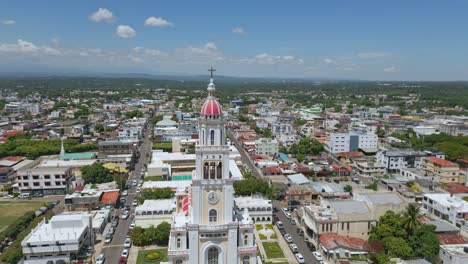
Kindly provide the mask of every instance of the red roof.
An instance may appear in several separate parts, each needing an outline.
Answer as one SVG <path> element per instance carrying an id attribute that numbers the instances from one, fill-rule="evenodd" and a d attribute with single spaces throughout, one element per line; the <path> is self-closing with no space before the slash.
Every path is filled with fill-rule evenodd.
<path id="1" fill-rule="evenodd" d="M 439 158 L 435 157 L 429 157 L 425 159 L 431 162 L 432 162 L 441 166 L 458 166 L 458 164 Z"/>
<path id="2" fill-rule="evenodd" d="M 2 158 L 0 160 L 6 160 L 14 162 L 19 162 L 24 160 L 25 158 L 26 157 L 18 156 L 10 156 Z"/>
<path id="3" fill-rule="evenodd" d="M 116 204 L 119 196 L 119 191 L 110 191 L 108 192 L 104 192 L 101 197 L 101 201 L 99 201 L 103 204 Z"/>
<path id="4" fill-rule="evenodd" d="M 438 235 L 439 241 L 440 241 L 440 245 L 460 244 L 463 244 L 468 243 L 468 240 L 462 236 L 460 235 Z"/>
<path id="5" fill-rule="evenodd" d="M 328 250 L 332 250 L 339 247 L 343 247 L 347 248 L 351 250 L 365 251 L 369 248 L 368 244 L 366 240 L 360 238 L 343 236 L 332 233 L 325 233 L 327 234 L 320 235 L 319 238 L 320 243 Z"/>
<path id="6" fill-rule="evenodd" d="M 357 151 L 355 152 L 341 152 L 336 154 L 336 156 L 341 157 L 362 157 L 365 155 L 361 152 L 357 152 Z"/>
<path id="7" fill-rule="evenodd" d="M 262 168 L 263 173 L 270 174 L 274 173 L 277 174 L 281 174 L 281 170 L 280 168 L 272 167 L 264 167 L 266 168 Z"/>
<path id="8" fill-rule="evenodd" d="M 80 184 L 78 184 L 75 188 L 76 191 L 82 191 L 84 188 L 84 186 Z"/>
<path id="9" fill-rule="evenodd" d="M 5 136 L 6 137 L 18 134 L 23 134 L 24 132 L 20 130 L 10 130 L 5 132 L 4 131 L 3 136 Z"/>
<path id="10" fill-rule="evenodd" d="M 202 107 L 201 111 L 201 115 L 208 116 L 219 117 L 222 113 L 221 107 L 217 100 L 213 97 L 212 98 L 211 96 L 207 98 Z"/>
<path id="11" fill-rule="evenodd" d="M 448 183 L 447 186 L 446 191 L 447 191 L 452 194 L 464 193 L 468 193 L 468 186 L 460 185 L 462 184 L 452 183 Z"/>

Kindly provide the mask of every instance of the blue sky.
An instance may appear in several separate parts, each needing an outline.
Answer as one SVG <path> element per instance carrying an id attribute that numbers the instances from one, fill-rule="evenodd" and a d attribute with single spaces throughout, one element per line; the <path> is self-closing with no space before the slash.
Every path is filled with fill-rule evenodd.
<path id="1" fill-rule="evenodd" d="M 221 75 L 264 77 L 306 77 L 354 78 L 374 80 L 468 80 L 468 1 L 409 1 L 405 0 L 379 1 L 198 1 L 89 1 L 15 1 L 0 1 L 0 71 L 68 71 L 170 74 L 205 74 L 208 65 L 214 65 Z"/>

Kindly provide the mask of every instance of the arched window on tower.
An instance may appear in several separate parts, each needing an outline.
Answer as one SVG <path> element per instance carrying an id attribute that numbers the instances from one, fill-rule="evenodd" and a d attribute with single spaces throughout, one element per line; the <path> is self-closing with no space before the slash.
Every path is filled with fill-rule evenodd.
<path id="1" fill-rule="evenodd" d="M 215 162 L 211 162 L 210 165 L 210 173 L 209 178 L 212 179 L 216 179 L 216 164 Z"/>
<path id="2" fill-rule="evenodd" d="M 181 259 L 177 259 L 179 260 L 176 260 L 175 264 L 182 264 L 183 263 Z"/>
<path id="3" fill-rule="evenodd" d="M 219 162 L 217 168 L 217 179 L 221 179 L 222 177 L 222 162 Z"/>
<path id="4" fill-rule="evenodd" d="M 219 262 L 219 250 L 215 247 L 211 247 L 208 251 L 207 264 L 218 264 Z"/>
<path id="5" fill-rule="evenodd" d="M 177 238 L 177 245 L 176 245 L 178 249 L 181 248 L 181 238 Z"/>
<path id="6" fill-rule="evenodd" d="M 215 132 L 216 131 L 212 130 L 210 132 L 210 145 L 214 145 L 215 143 L 214 144 L 215 140 Z"/>
<path id="7" fill-rule="evenodd" d="M 217 211 L 215 209 L 211 209 L 209 212 L 209 222 L 212 223 L 216 223 L 217 221 Z"/>
<path id="8" fill-rule="evenodd" d="M 244 235 L 244 246 L 248 246 L 249 242 L 248 244 L 248 237 L 249 239 L 248 235 Z"/>
<path id="9" fill-rule="evenodd" d="M 205 162 L 203 169 L 203 178 L 205 179 L 209 179 L 209 170 L 210 170 L 208 162 Z"/>
<path id="10" fill-rule="evenodd" d="M 250 262 L 250 257 L 248 256 L 244 256 L 242 262 L 242 264 L 249 264 Z"/>

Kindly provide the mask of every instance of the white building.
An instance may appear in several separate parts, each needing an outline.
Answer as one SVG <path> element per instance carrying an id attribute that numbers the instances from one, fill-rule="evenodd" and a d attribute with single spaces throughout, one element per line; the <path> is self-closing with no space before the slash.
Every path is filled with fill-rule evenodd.
<path id="1" fill-rule="evenodd" d="M 384 150 L 377 152 L 376 157 L 378 162 L 384 165 L 387 172 L 399 172 L 400 169 L 405 168 L 422 168 L 422 159 L 428 155 L 424 152 L 420 151 L 408 150 Z"/>
<path id="2" fill-rule="evenodd" d="M 468 202 L 467 202 L 460 198 L 452 195 L 448 193 L 429 193 L 423 195 L 423 206 L 429 214 L 451 222 L 455 224 L 459 222 L 464 222 L 465 219 L 468 218 Z"/>
<path id="3" fill-rule="evenodd" d="M 143 228 L 147 228 L 152 225 L 156 227 L 158 225 L 163 222 L 172 223 L 173 214 L 176 208 L 176 201 L 173 199 L 163 199 L 161 200 L 145 200 L 142 205 L 137 206 L 135 209 L 135 225 Z"/>
<path id="4" fill-rule="evenodd" d="M 358 174 L 361 176 L 375 176 L 379 177 L 384 175 L 386 170 L 384 165 L 378 162 L 362 161 L 358 161 L 353 164 L 353 168 L 356 172 Z"/>
<path id="5" fill-rule="evenodd" d="M 169 241 L 168 262 L 174 264 L 205 264 L 232 263 L 253 264 L 257 263 L 257 250 L 254 237 L 254 226 L 247 211 L 240 215 L 234 215 L 234 194 L 233 181 L 229 172 L 229 155 L 230 149 L 225 140 L 225 122 L 220 105 L 214 96 L 215 87 L 211 78 L 208 88 L 208 96 L 203 105 L 199 121 L 199 143 L 196 147 L 196 167 L 191 187 L 185 192 L 177 191 L 176 196 L 178 203 L 177 212 L 173 220 Z"/>
<path id="6" fill-rule="evenodd" d="M 39 193 L 45 195 L 61 195 L 65 194 L 68 189 L 71 178 L 71 168 L 69 167 L 55 168 L 50 167 L 46 168 L 40 168 L 22 169 L 17 172 L 16 179 L 16 186 L 20 192 L 28 192 L 32 194 Z"/>
<path id="7" fill-rule="evenodd" d="M 85 248 L 94 243 L 93 238 L 91 215 L 86 213 L 68 214 L 64 213 L 53 217 L 48 221 L 43 221 L 34 228 L 29 235 L 25 237 L 21 243 L 24 260 L 23 264 L 39 264 L 50 263 L 47 261 L 52 261 L 52 263 L 60 263 L 61 260 L 64 263 L 71 263 L 71 256 L 77 255 Z"/>
<path id="8" fill-rule="evenodd" d="M 262 138 L 261 138 L 255 141 L 255 150 L 257 155 L 262 155 L 277 156 L 279 151 L 278 142 L 276 139 Z"/>
<path id="9" fill-rule="evenodd" d="M 376 134 L 372 133 L 368 133 L 361 131 L 354 131 L 347 133 L 331 133 L 329 140 L 325 141 L 324 147 L 327 152 L 334 153 L 355 151 L 359 149 L 365 149 L 376 150 L 378 146 L 378 138 Z"/>
<path id="10" fill-rule="evenodd" d="M 271 224 L 273 219 L 273 206 L 271 200 L 267 199 L 263 197 L 253 196 L 243 196 L 234 198 L 235 203 L 236 207 L 236 211 L 240 214 L 245 210 L 247 210 L 253 222 L 257 224 Z"/>
<path id="11" fill-rule="evenodd" d="M 441 261 L 441 263 L 446 264 L 463 264 L 468 263 L 468 244 L 453 244 L 449 245 L 442 245 L 440 246 L 439 257 Z"/>
<path id="12" fill-rule="evenodd" d="M 432 126 L 415 126 L 417 127 L 413 127 L 413 130 L 417 135 L 422 136 L 434 134 L 436 134 L 436 128 Z"/>

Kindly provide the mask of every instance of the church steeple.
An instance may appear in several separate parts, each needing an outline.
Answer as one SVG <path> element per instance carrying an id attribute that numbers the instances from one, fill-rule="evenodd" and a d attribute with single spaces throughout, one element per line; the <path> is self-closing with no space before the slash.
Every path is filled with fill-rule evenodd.
<path id="1" fill-rule="evenodd" d="M 64 139 L 66 138 L 62 137 L 61 140 L 61 147 L 60 156 L 63 156 L 65 154 L 64 143 Z"/>

